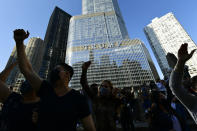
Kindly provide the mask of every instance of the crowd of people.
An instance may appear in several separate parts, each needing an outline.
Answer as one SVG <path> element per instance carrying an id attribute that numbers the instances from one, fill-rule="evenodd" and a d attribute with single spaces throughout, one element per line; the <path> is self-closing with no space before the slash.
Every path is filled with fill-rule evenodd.
<path id="1" fill-rule="evenodd" d="M 91 65 L 91 61 L 84 62 L 82 66 L 82 72 L 80 82 L 82 87 L 82 91 L 77 91 L 69 87 L 69 82 L 72 78 L 74 72 L 72 67 L 64 63 L 60 63 L 50 72 L 50 76 L 48 81 L 41 78 L 34 71 L 25 53 L 24 40 L 28 38 L 30 32 L 26 32 L 22 29 L 18 29 L 14 31 L 14 39 L 16 43 L 17 55 L 17 61 L 6 68 L 0 73 L 0 101 L 3 105 L 0 115 L 0 131 L 38 131 L 53 130 L 77 131 L 77 125 L 82 124 L 84 129 L 88 131 L 115 131 L 119 130 L 126 131 L 136 131 L 135 124 L 138 121 L 144 121 L 148 122 L 149 128 L 150 131 L 190 131 L 187 121 L 189 117 L 188 112 L 195 122 L 197 122 L 197 76 L 191 78 L 185 65 L 186 62 L 191 58 L 195 51 L 194 49 L 189 55 L 187 48 L 187 44 L 183 44 L 178 51 L 178 58 L 173 57 L 176 59 L 175 64 L 172 64 L 172 71 L 171 76 L 167 77 L 163 80 L 151 81 L 149 85 L 144 84 L 140 87 L 136 98 L 135 90 L 131 88 L 127 88 L 121 89 L 113 87 L 113 83 L 109 80 L 105 80 L 105 77 L 101 83 L 88 84 L 87 73 L 88 69 Z M 5 83 L 6 80 L 12 70 L 17 64 L 21 72 L 24 76 L 26 80 L 20 87 L 20 93 L 12 92 Z M 172 58 L 173 54 L 167 55 Z M 116 125 L 121 125 L 121 128 L 120 128 Z"/>

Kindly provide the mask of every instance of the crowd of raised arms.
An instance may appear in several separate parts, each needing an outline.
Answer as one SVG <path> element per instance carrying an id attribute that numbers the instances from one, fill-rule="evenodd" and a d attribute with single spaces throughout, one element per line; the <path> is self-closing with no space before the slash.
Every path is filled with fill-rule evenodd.
<path id="1" fill-rule="evenodd" d="M 50 74 L 48 81 L 41 78 L 33 69 L 25 53 L 24 40 L 29 37 L 29 31 L 26 32 L 22 29 L 16 29 L 13 33 L 17 51 L 17 62 L 12 63 L 10 66 L 5 68 L 0 74 L 0 102 L 3 103 L 2 109 L 0 113 L 0 131 L 74 131 L 79 130 L 79 127 L 83 127 L 84 130 L 91 131 L 133 131 L 137 130 L 136 123 L 144 120 L 148 125 L 147 130 L 152 131 L 191 131 L 187 121 L 188 119 L 192 119 L 197 125 L 197 75 L 191 78 L 188 72 L 188 67 L 184 64 L 194 55 L 195 49 L 188 54 L 188 44 L 186 43 L 181 46 L 176 57 L 172 54 L 168 54 L 168 58 L 175 58 L 174 65 L 172 65 L 171 75 L 161 80 L 153 81 L 148 85 L 144 83 L 141 87 L 137 97 L 133 89 L 129 88 L 120 89 L 113 87 L 113 83 L 109 80 L 105 80 L 105 77 L 100 83 L 88 84 L 87 73 L 88 69 L 91 65 L 91 61 L 84 62 L 82 66 L 82 72 L 80 82 L 82 87 L 82 91 L 77 91 L 69 87 L 69 83 L 72 78 L 74 71 L 72 67 L 65 63 L 60 63 L 54 67 Z M 22 84 L 20 88 L 20 93 L 13 92 L 5 82 L 11 71 L 17 64 L 20 70 L 26 80 Z"/>

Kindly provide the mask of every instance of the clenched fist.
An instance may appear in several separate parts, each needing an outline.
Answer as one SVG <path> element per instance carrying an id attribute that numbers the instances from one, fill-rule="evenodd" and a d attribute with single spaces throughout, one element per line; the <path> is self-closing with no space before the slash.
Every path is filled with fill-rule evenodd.
<path id="1" fill-rule="evenodd" d="M 91 64 L 91 61 L 86 61 L 88 62 L 83 63 L 82 68 L 83 70 L 87 70 Z"/>
<path id="2" fill-rule="evenodd" d="M 28 31 L 26 32 L 22 29 L 18 29 L 14 30 L 14 39 L 16 43 L 20 43 L 24 41 L 25 39 L 29 37 L 29 32 Z"/>

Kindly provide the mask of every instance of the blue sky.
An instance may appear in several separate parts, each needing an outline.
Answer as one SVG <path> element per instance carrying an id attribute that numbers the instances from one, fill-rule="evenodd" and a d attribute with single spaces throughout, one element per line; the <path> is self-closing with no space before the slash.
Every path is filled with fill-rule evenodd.
<path id="1" fill-rule="evenodd" d="M 0 40 L 0 46 L 1 44 L 0 53 L 0 71 L 3 70 L 7 62 L 15 44 L 13 38 L 13 30 L 17 28 L 23 28 L 30 31 L 30 37 L 40 37 L 44 39 L 45 34 L 49 19 L 52 12 L 55 6 L 59 7 L 73 16 L 81 14 L 81 0 L 1 0 L 0 5 Z M 153 18 L 162 16 L 169 12 L 173 12 L 176 17 L 194 41 L 196 44 L 197 40 L 197 10 L 196 6 L 197 4 L 197 0 L 118 0 L 121 11 L 124 19 L 131 39 L 138 38 L 142 40 L 145 44 L 148 49 L 161 77 L 162 74 L 154 56 L 147 40 L 143 32 L 143 28 L 150 23 Z"/>

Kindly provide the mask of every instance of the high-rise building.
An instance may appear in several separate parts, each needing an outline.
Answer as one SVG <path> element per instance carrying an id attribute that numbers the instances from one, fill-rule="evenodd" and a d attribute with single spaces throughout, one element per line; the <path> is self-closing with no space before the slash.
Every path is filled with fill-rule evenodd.
<path id="1" fill-rule="evenodd" d="M 25 52 L 26 50 L 27 57 L 31 63 L 33 68 L 36 73 L 38 73 L 41 66 L 42 61 L 45 48 L 44 41 L 40 38 L 39 38 L 34 37 L 30 39 L 28 43 Z"/>
<path id="2" fill-rule="evenodd" d="M 188 34 L 184 29 L 179 22 L 172 13 L 169 13 L 161 17 L 153 19 L 151 23 L 144 28 L 144 31 L 145 33 L 158 62 L 162 71 L 164 75 L 165 76 L 169 76 L 170 70 L 171 70 L 168 64 L 168 62 L 166 56 L 168 52 L 172 53 L 177 56 L 178 49 L 180 48 L 181 44 L 186 43 L 188 43 L 188 50 L 189 52 L 194 49 L 197 49 L 197 47 L 196 45 Z M 195 53 L 191 60 L 190 60 L 185 64 L 189 66 L 189 72 L 191 76 L 197 75 L 197 60 L 196 62 L 197 57 L 197 53 Z"/>
<path id="3" fill-rule="evenodd" d="M 61 9 L 57 7 L 56 6 L 50 18 L 46 33 L 44 40 L 44 44 L 46 45 L 44 54 L 41 68 L 39 72 L 39 74 L 42 78 L 47 79 L 50 71 L 54 68 L 56 64 L 63 62 L 65 62 L 66 52 L 67 45 L 67 41 L 69 26 L 71 15 L 65 12 Z"/>
<path id="4" fill-rule="evenodd" d="M 80 84 L 79 82 L 81 75 L 81 67 L 84 61 L 92 60 L 92 64 L 88 72 L 88 80 L 90 84 L 96 83 L 98 84 L 105 80 L 111 80 L 114 86 L 119 88 L 128 87 L 138 86 L 146 82 L 146 83 L 152 80 L 154 81 L 158 76 L 157 72 L 153 73 L 151 69 L 153 64 L 152 60 L 146 57 L 147 52 L 142 42 L 138 39 L 130 40 L 126 27 L 119 8 L 117 0 L 83 0 L 82 5 L 83 3 L 82 9 L 83 15 L 79 16 L 75 16 L 71 18 L 69 30 L 68 43 L 67 48 L 66 63 L 73 66 L 74 70 L 74 74 L 69 86 L 73 88 L 80 88 Z"/>
<path id="5" fill-rule="evenodd" d="M 31 37 L 27 45 L 25 50 L 27 57 L 30 62 L 32 66 L 32 67 L 36 73 L 38 73 L 41 66 L 42 61 L 45 47 L 44 42 L 43 40 L 39 38 L 33 37 L 32 39 Z M 18 91 L 19 88 L 22 83 L 25 79 L 23 75 L 21 74 L 23 73 L 18 73 L 15 79 L 15 82 L 13 88 L 14 91 Z"/>
<path id="6" fill-rule="evenodd" d="M 10 74 L 7 79 L 6 82 L 7 85 L 12 86 L 12 85 L 15 81 L 15 79 L 19 72 L 19 69 L 17 65 L 16 67 L 14 67 L 12 71 L 11 70 Z M 13 50 L 7 63 L 6 67 L 10 66 L 12 63 L 16 61 L 17 57 L 16 45 Z"/>
<path id="7" fill-rule="evenodd" d="M 70 60 L 73 64 L 72 65 L 75 71 L 75 73 L 69 85 L 74 88 L 80 88 L 80 84 L 79 82 L 81 75 L 81 67 L 84 62 L 89 60 L 93 61 L 88 72 L 88 80 L 90 84 L 97 83 L 97 84 L 101 83 L 104 79 L 111 80 L 114 86 L 120 88 L 138 86 L 151 81 L 154 81 L 159 78 L 158 74 L 149 53 L 143 43 L 137 39 L 132 40 L 126 40 L 118 42 L 112 43 L 100 43 L 93 46 L 91 45 L 87 47 L 85 46 L 72 47 L 67 49 L 67 52 L 70 52 L 72 56 Z"/>
<path id="8" fill-rule="evenodd" d="M 129 37 L 129 36 L 123 19 L 118 5 L 117 0 L 101 0 L 103 1 L 97 0 L 83 0 L 83 7 L 82 5 L 83 11 L 83 15 L 79 16 L 75 16 L 71 18 L 69 31 L 68 46 L 77 46 L 82 44 L 85 45 L 108 42 L 112 42 L 130 38 Z M 93 10 L 91 5 L 94 5 L 95 10 L 94 8 Z"/>
<path id="9" fill-rule="evenodd" d="M 90 14 L 100 12 L 106 12 L 115 11 L 119 16 L 123 16 L 121 14 L 120 8 L 119 8 L 117 0 L 82 0 L 82 12 L 83 16 L 85 14 Z"/>
<path id="10" fill-rule="evenodd" d="M 108 41 L 109 42 L 122 39 L 128 39 L 129 37 L 121 12 L 117 0 L 82 0 L 82 14 L 87 16 L 86 17 L 87 21 L 84 21 L 84 24 L 91 21 L 92 22 L 88 25 L 90 26 L 94 29 L 98 30 L 99 26 L 101 26 L 103 27 L 99 29 L 105 29 L 102 31 L 107 31 L 106 34 L 102 33 L 104 34 L 102 35 L 107 35 Z M 94 16 L 87 17 L 88 14 L 92 15 L 96 15 L 93 17 Z M 96 28 L 93 28 L 93 26 L 95 23 Z M 97 19 L 99 19 L 99 20 L 96 24 Z M 84 17 L 83 20 L 85 20 Z M 80 22 L 81 24 L 83 23 L 81 22 Z M 92 33 L 94 33 L 93 31 Z M 104 13 L 101 13 L 102 12 Z M 99 34 L 99 31 L 98 32 Z M 98 34 L 97 35 L 98 37 Z"/>

